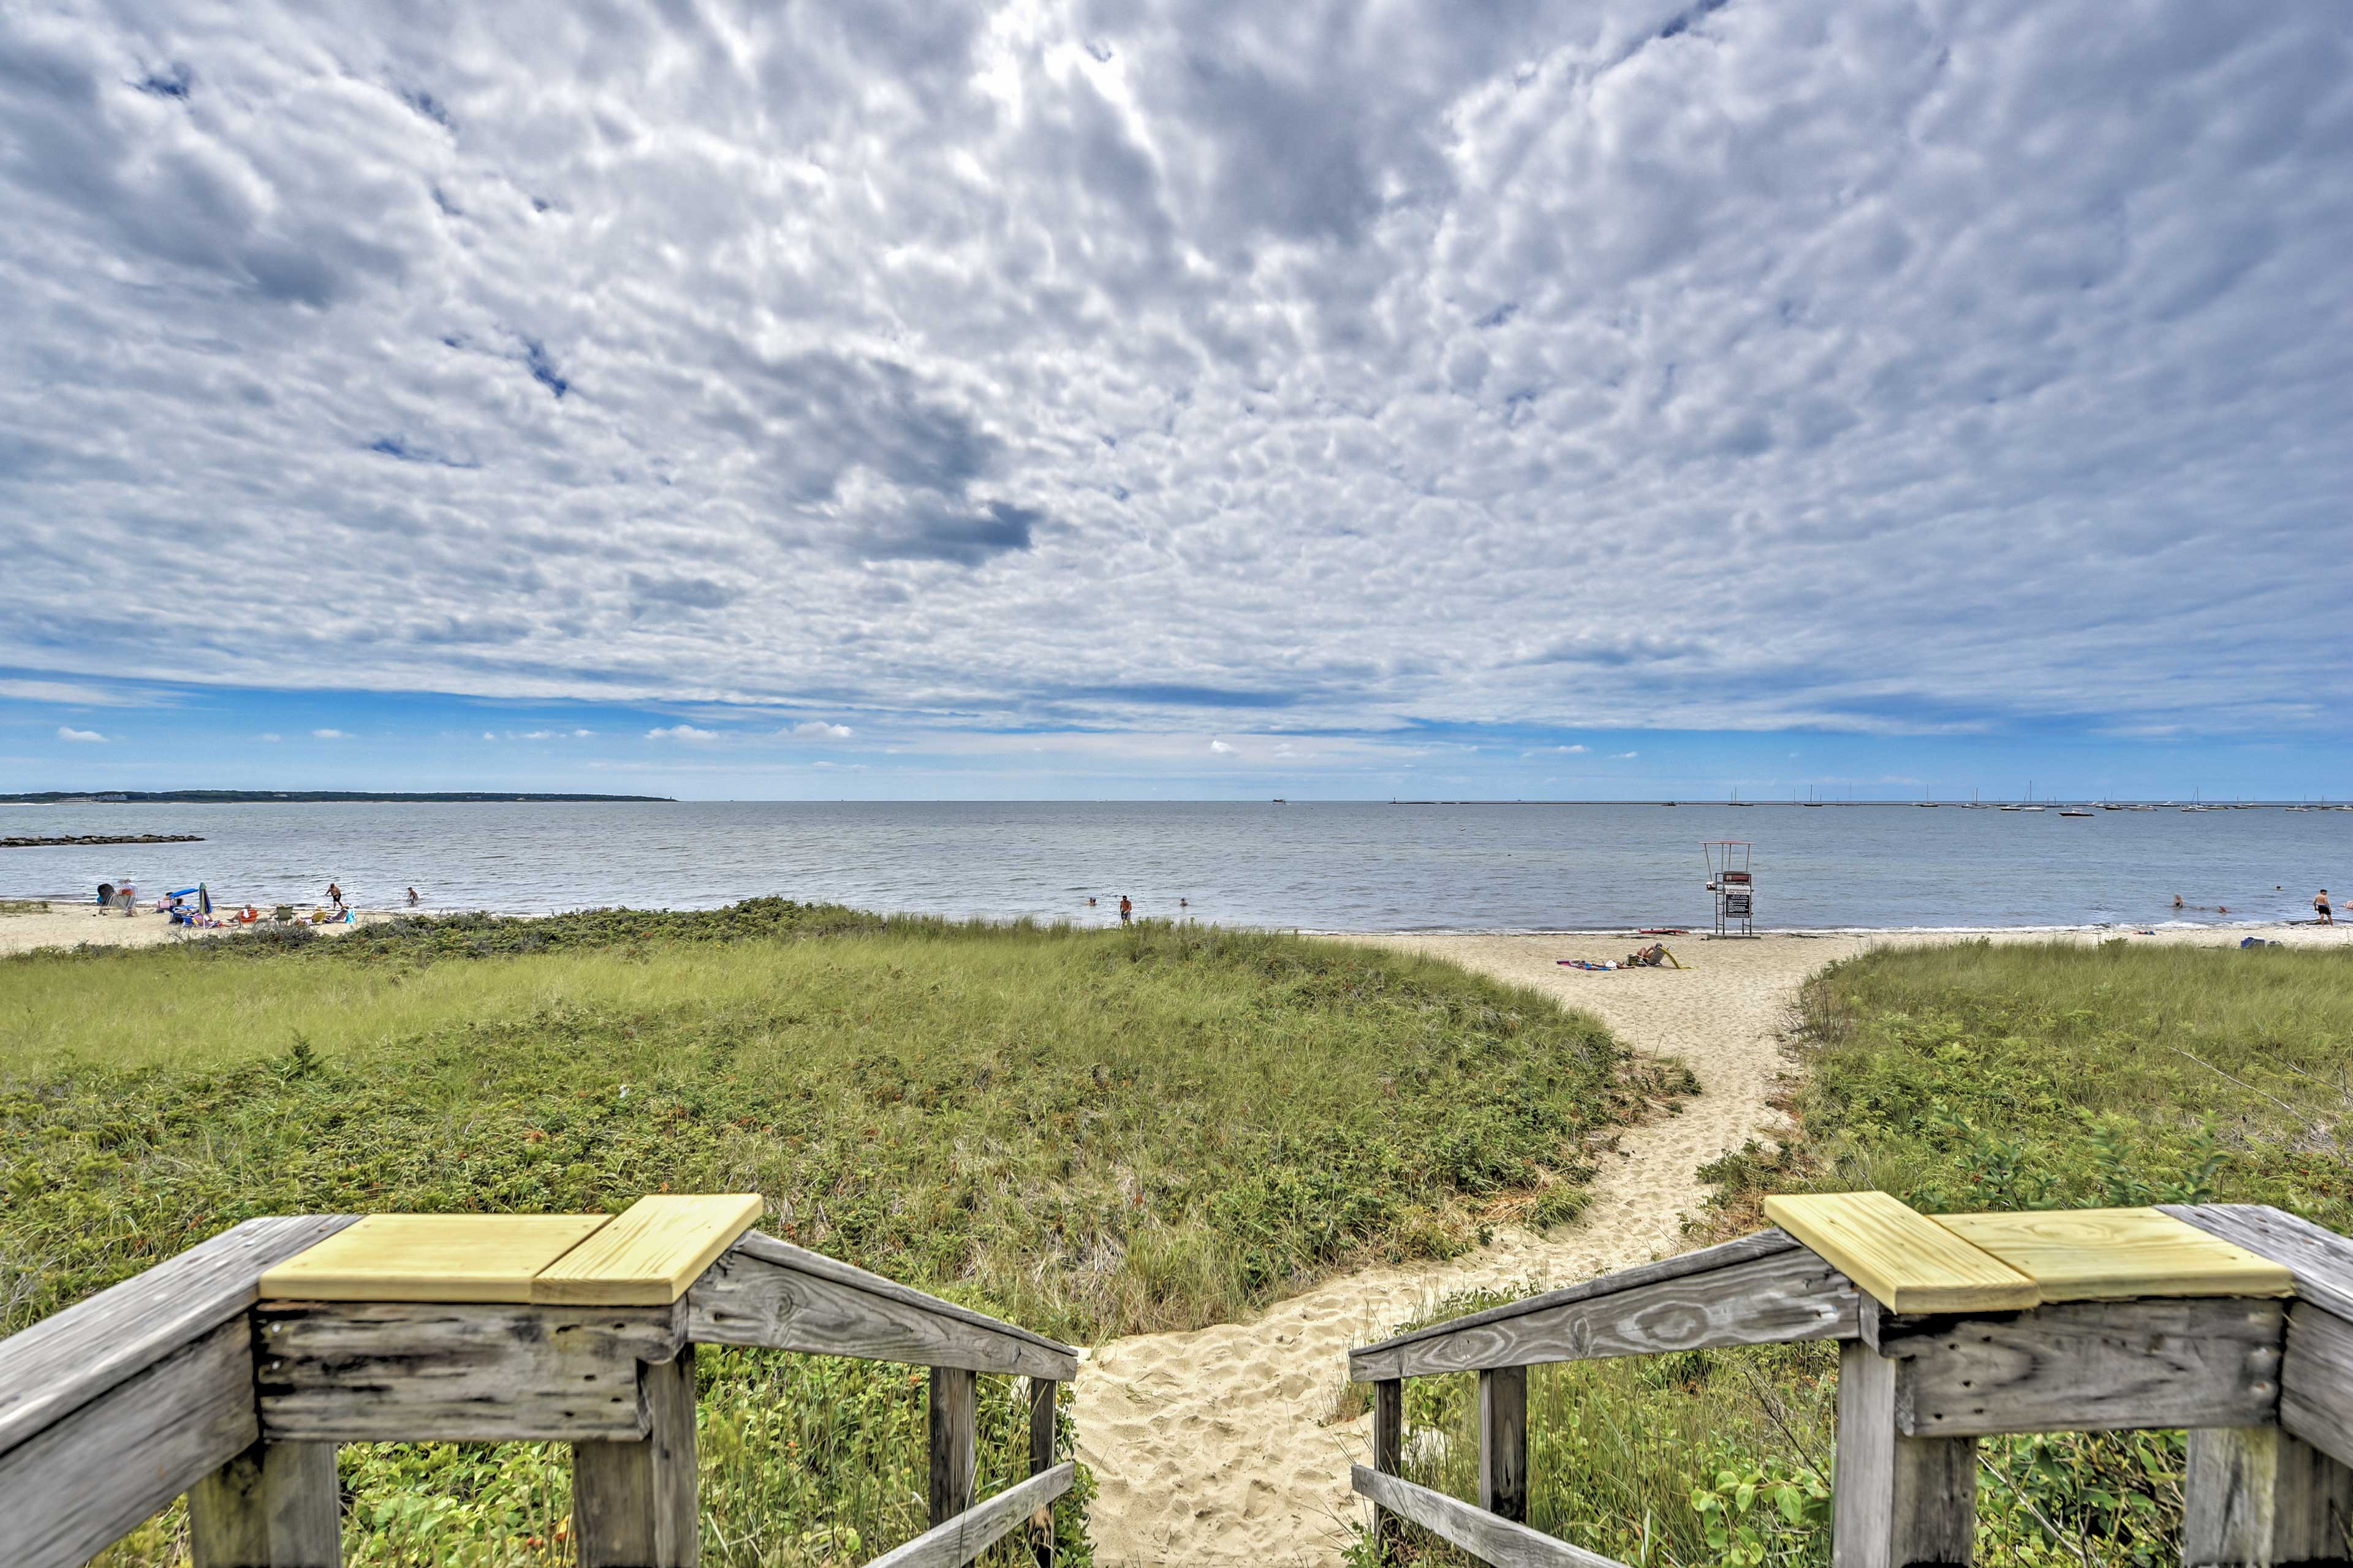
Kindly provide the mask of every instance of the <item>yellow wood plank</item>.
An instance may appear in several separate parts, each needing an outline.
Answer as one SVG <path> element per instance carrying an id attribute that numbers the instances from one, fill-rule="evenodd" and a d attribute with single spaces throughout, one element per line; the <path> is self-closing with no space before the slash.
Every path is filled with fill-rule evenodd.
<path id="1" fill-rule="evenodd" d="M 533 1282 L 531 1300 L 537 1303 L 575 1305 L 666 1305 L 679 1299 L 698 1276 L 758 1219 L 765 1205 L 758 1194 L 644 1196 L 590 1239 L 541 1272 Z"/>
<path id="2" fill-rule="evenodd" d="M 1936 1223 L 2034 1279 L 2044 1302 L 2203 1296 L 2286 1297 L 2295 1293 L 2291 1270 L 2150 1207 L 2095 1210 L 1939 1215 Z"/>
<path id="3" fill-rule="evenodd" d="M 2040 1296 L 2032 1279 L 1883 1192 L 1848 1194 L 1768 1197 L 1764 1205 L 1767 1217 L 1832 1265 L 1884 1307 L 1903 1313 L 2016 1310 L 2033 1307 Z"/>
<path id="4" fill-rule="evenodd" d="M 380 1215 L 368 1216 L 264 1273 L 259 1285 L 262 1298 L 282 1300 L 453 1302 L 528 1302 L 534 1276 L 609 1223 L 604 1215 Z"/>

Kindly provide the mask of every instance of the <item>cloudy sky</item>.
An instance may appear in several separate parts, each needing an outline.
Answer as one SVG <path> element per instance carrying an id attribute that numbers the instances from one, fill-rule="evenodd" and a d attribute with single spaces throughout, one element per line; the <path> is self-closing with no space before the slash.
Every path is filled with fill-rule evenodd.
<path id="1" fill-rule="evenodd" d="M 965 8 L 933 0 L 354 5 L 29 3 L 0 13 L 0 786 L 578 787 L 719 796 L 1788 793 L 2063 790 L 2353 794 L 2353 8 L 2340 0 L 1893 0 L 1259 3 L 1079 0 Z"/>

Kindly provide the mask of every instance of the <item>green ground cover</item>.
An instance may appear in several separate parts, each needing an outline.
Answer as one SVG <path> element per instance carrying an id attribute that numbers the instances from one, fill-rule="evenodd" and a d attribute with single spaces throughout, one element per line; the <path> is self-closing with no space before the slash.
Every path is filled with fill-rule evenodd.
<path id="1" fill-rule="evenodd" d="M 459 918 L 140 952 L 88 952 L 0 961 L 0 1330 L 13 1330 L 255 1213 L 616 1210 L 646 1191 L 760 1191 L 769 1231 L 1073 1341 L 1226 1321 L 1338 1267 L 1460 1252 L 1500 1214 L 1546 1223 L 1577 1212 L 1588 1134 L 1638 1116 L 1687 1084 L 1683 1074 L 1637 1065 L 1594 1021 L 1443 963 L 1283 937 L 1153 925 L 1121 933 L 898 921 L 768 900 L 701 916 L 603 912 L 529 923 Z M 860 1562 L 921 1528 L 923 1389 L 907 1369 L 738 1351 L 702 1357 L 706 1562 L 732 1564 Z M 344 1450 L 353 1564 L 565 1562 L 565 1467 L 554 1450 L 417 1446 Z M 1010 1384 L 984 1378 L 984 1466 L 1008 1474 L 1022 1450 Z M 167 1517 L 113 1555 L 121 1563 L 172 1562 L 175 1521 Z"/>
<path id="2" fill-rule="evenodd" d="M 1883 1188 L 1926 1212 L 2127 1205 L 2172 1201 L 2268 1202 L 2341 1230 L 2353 1223 L 2353 955 L 2327 951 L 1979 942 L 1877 952 L 1831 966 L 1806 986 L 1802 1072 L 1789 1104 L 1800 1133 L 1778 1152 L 1751 1147 L 1705 1173 L 1725 1185 L 1695 1244 L 1760 1227 L 1765 1194 Z M 1581 1545 L 1636 1564 L 1827 1564 L 1835 1352 L 1810 1344 L 1535 1369 L 1530 1383 L 1531 1523 Z M 2023 1565 L 2179 1563 L 2183 1444 L 2178 1432 L 2095 1438 L 2060 1434 L 1983 1443 L 1978 1562 Z M 1434 1434 L 1409 1447 L 1412 1477 L 1465 1498 L 1475 1494 L 1474 1384 L 1469 1377 L 1409 1381 L 1408 1417 Z M 1483 1299 L 1443 1303 L 1421 1321 L 1434 1321 L 1491 1303 Z"/>

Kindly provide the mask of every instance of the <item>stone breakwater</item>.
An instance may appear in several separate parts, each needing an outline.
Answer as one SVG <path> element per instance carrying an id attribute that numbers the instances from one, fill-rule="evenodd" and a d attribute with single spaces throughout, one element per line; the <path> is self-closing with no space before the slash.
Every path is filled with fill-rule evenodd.
<path id="1" fill-rule="evenodd" d="M 95 835 L 59 837 L 0 837 L 0 848 L 47 847 L 183 843 L 203 842 L 203 836 L 143 834 L 140 835 Z"/>

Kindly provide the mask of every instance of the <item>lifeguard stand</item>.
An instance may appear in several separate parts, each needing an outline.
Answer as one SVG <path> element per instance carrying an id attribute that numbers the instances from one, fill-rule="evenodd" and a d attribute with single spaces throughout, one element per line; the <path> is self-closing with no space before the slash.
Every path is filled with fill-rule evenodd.
<path id="1" fill-rule="evenodd" d="M 1751 868 L 1752 843 L 1746 841 L 1707 841 L 1702 846 L 1709 874 L 1706 888 L 1715 896 L 1715 937 L 1753 937 L 1753 879 Z"/>

